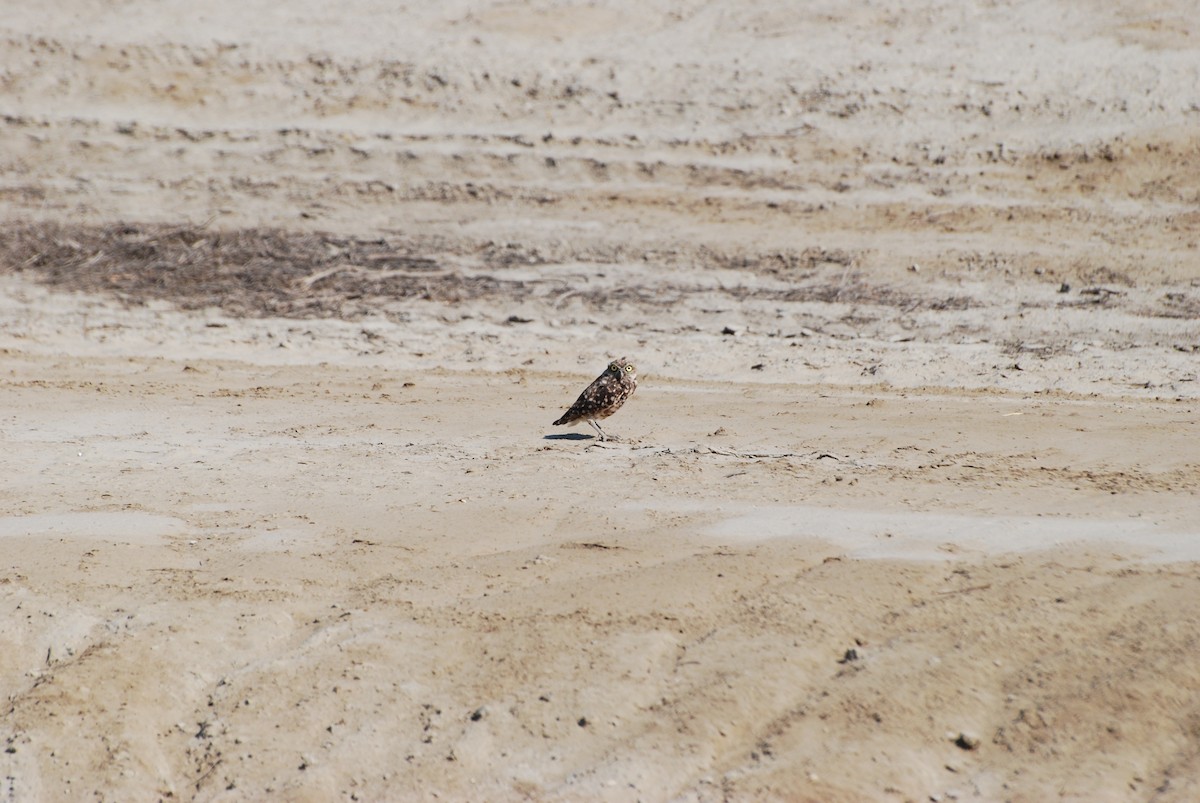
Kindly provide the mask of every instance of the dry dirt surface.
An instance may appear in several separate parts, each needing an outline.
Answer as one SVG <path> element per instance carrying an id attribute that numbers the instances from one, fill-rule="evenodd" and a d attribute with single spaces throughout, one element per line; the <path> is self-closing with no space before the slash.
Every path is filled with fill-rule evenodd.
<path id="1" fill-rule="evenodd" d="M 0 33 L 0 800 L 989 801 L 1200 800 L 1200 23 L 1190 2 L 688 2 L 178 2 L 66 0 L 5 9 Z M 640 388 L 598 439 L 550 424 L 612 357 L 638 364 Z"/>

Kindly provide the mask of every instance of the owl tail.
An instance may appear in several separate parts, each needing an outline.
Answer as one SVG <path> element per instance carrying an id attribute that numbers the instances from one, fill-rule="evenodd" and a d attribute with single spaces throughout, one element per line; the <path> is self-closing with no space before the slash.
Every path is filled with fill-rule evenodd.
<path id="1" fill-rule="evenodd" d="M 571 406 L 560 418 L 553 422 L 554 426 L 573 423 L 579 420 L 580 414 L 579 405 L 577 404 Z"/>

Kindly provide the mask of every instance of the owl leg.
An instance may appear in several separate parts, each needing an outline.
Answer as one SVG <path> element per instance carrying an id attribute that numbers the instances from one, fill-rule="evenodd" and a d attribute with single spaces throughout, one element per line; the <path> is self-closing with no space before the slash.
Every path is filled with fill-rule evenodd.
<path id="1" fill-rule="evenodd" d="M 604 441 L 608 439 L 605 434 L 595 419 L 588 419 L 588 423 L 598 432 L 600 441 Z"/>

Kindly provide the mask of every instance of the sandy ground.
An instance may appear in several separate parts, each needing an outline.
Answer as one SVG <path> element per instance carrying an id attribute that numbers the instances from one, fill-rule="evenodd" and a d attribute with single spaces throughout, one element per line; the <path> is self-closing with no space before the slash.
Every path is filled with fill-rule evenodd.
<path id="1" fill-rule="evenodd" d="M 0 23 L 0 548 L 0 796 L 7 800 L 1194 800 L 1200 797 L 1200 469 L 1196 446 L 1200 386 L 1200 29 L 1190 3 L 696 3 L 270 3 L 66 2 L 8 9 Z M 641 386 L 603 441 L 550 423 L 613 356 L 637 362 Z"/>

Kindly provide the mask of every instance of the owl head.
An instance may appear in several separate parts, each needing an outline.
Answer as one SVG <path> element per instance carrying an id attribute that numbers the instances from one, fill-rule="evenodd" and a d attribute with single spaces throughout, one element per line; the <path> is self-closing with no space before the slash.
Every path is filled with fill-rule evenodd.
<path id="1" fill-rule="evenodd" d="M 608 374 L 625 381 L 636 381 L 637 375 L 636 367 L 624 357 L 610 363 L 607 370 Z"/>

